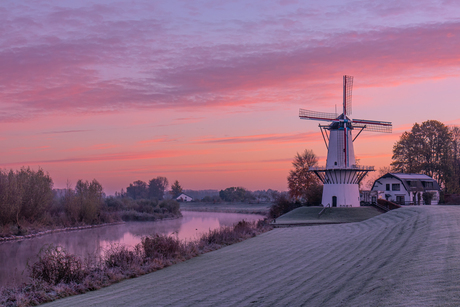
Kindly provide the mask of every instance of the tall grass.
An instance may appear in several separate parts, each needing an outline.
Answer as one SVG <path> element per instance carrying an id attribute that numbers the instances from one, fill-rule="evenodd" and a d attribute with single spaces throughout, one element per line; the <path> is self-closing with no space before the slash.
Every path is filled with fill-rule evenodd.
<path id="1" fill-rule="evenodd" d="M 257 222 L 241 221 L 231 227 L 222 227 L 202 235 L 199 239 L 189 242 L 181 241 L 176 237 L 155 234 L 150 236 L 143 237 L 141 242 L 132 249 L 122 245 L 111 245 L 102 257 L 90 257 L 82 258 L 71 254 L 61 247 L 52 245 L 45 246 L 40 252 L 36 262 L 28 266 L 30 282 L 14 288 L 0 290 L 0 305 L 5 306 L 32 306 L 69 296 L 99 289 L 128 278 L 132 278 L 149 273 L 213 250 L 241 241 L 272 229 L 267 220 L 261 220 Z"/>

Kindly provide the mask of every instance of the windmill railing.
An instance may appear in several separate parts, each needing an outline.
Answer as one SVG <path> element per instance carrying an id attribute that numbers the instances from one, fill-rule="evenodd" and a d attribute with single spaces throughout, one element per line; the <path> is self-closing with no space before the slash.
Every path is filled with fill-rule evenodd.
<path id="1" fill-rule="evenodd" d="M 352 166 L 344 168 L 338 167 L 333 168 L 321 167 L 309 167 L 309 171 L 322 171 L 338 169 L 343 169 L 347 170 L 349 169 L 354 170 L 371 171 L 375 171 L 374 166 L 366 166 L 352 165 Z"/>
<path id="2" fill-rule="evenodd" d="M 331 206 L 329 202 L 325 207 L 324 205 L 324 208 L 319 212 L 318 217 L 319 219 L 321 215 L 326 212 L 327 209 L 329 208 L 330 211 L 331 209 L 330 210 Z"/>

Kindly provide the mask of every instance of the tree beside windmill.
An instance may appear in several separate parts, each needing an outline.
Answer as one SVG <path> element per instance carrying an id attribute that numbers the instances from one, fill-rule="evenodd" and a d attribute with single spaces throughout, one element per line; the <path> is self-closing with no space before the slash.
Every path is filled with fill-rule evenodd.
<path id="1" fill-rule="evenodd" d="M 311 167 L 310 171 L 314 172 L 323 183 L 323 187 L 322 202 L 323 206 L 340 207 L 360 207 L 359 184 L 369 171 L 374 171 L 374 166 L 360 166 L 356 165 L 353 143 L 365 128 L 367 131 L 391 133 L 392 126 L 391 122 L 378 121 L 358 119 L 351 119 L 347 116 L 352 114 L 352 95 L 353 77 L 344 75 L 343 78 L 343 109 L 342 114 L 318 112 L 309 110 L 300 109 L 299 116 L 302 119 L 324 121 L 331 123 L 327 125 L 319 125 L 324 140 L 328 151 L 326 165 L 325 167 Z M 352 133 L 353 129 L 358 131 L 354 137 Z"/>

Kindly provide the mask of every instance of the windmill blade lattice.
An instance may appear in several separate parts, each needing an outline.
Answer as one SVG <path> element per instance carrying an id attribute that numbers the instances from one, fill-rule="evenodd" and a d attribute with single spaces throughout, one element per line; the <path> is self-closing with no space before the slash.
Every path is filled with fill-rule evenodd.
<path id="1" fill-rule="evenodd" d="M 346 75 L 342 78 L 344 78 L 343 82 L 344 90 L 343 96 L 344 100 L 344 104 L 346 107 L 346 115 L 351 115 L 352 113 L 352 96 L 353 80 L 353 76 L 348 76 Z"/>
<path id="2" fill-rule="evenodd" d="M 310 110 L 300 109 L 299 112 L 299 117 L 302 119 L 313 120 L 328 121 L 330 122 L 337 121 L 337 117 L 338 117 L 336 113 L 332 113 L 320 112 Z"/>
<path id="3" fill-rule="evenodd" d="M 391 133 L 392 131 L 392 122 L 376 121 L 357 119 L 353 119 L 353 127 L 355 128 L 359 128 L 364 127 L 366 132 L 367 131 L 376 132 Z"/>

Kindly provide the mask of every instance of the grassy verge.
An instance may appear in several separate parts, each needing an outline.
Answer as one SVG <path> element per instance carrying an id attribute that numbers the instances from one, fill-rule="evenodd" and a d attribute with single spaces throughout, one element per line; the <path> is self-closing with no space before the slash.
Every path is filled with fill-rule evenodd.
<path id="1" fill-rule="evenodd" d="M 162 235 L 155 235 L 144 237 L 141 242 L 133 250 L 121 245 L 114 245 L 100 258 L 95 256 L 82 259 L 69 253 L 61 247 L 50 245 L 43 248 L 39 254 L 39 260 L 29 266 L 30 282 L 14 288 L 2 289 L 0 295 L 0 305 L 5 306 L 33 306 L 65 297 L 99 289 L 123 280 L 143 275 L 186 260 L 199 255 L 255 236 L 271 229 L 267 220 L 255 222 L 240 221 L 232 227 L 224 227 L 211 231 L 195 241 L 189 242 L 183 242 L 176 238 Z"/>

